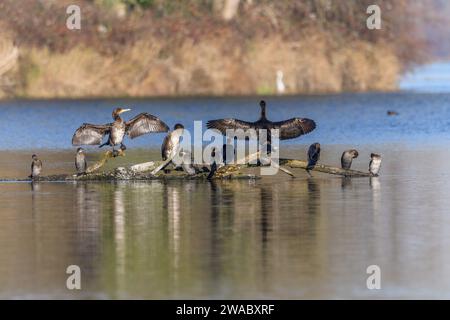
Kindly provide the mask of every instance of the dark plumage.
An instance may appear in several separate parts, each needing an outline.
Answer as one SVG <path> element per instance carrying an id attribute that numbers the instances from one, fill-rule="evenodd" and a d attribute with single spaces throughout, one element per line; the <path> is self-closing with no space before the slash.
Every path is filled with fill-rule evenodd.
<path id="1" fill-rule="evenodd" d="M 387 115 L 391 116 L 395 116 L 400 114 L 399 113 L 395 111 L 387 111 Z"/>
<path id="2" fill-rule="evenodd" d="M 293 118 L 288 120 L 276 122 L 269 121 L 266 117 L 266 102 L 260 101 L 261 113 L 259 120 L 255 122 L 248 122 L 236 119 L 223 119 L 211 120 L 207 122 L 207 128 L 219 130 L 223 135 L 226 135 L 226 129 L 233 129 L 235 130 L 240 129 L 244 130 L 253 129 L 257 130 L 264 129 L 268 130 L 268 140 L 270 144 L 270 129 L 279 129 L 279 138 L 283 140 L 295 138 L 308 133 L 314 130 L 316 126 L 315 122 L 313 120 L 305 118 Z"/>
<path id="3" fill-rule="evenodd" d="M 213 162 L 210 167 L 210 172 L 207 177 L 208 180 L 210 180 L 212 179 L 214 175 L 217 170 L 217 164 L 215 160 L 216 153 L 216 149 L 214 148 L 213 147 L 211 154 L 211 159 Z"/>
<path id="4" fill-rule="evenodd" d="M 307 157 L 308 155 L 308 161 L 307 170 L 309 170 L 313 168 L 316 165 L 320 158 L 320 144 L 318 143 L 314 143 L 309 147 Z"/>
<path id="5" fill-rule="evenodd" d="M 234 163 L 235 161 L 236 152 L 233 144 L 230 144 L 226 143 L 228 144 L 223 144 L 222 151 L 222 158 L 223 164 L 225 164 Z"/>
<path id="6" fill-rule="evenodd" d="M 86 157 L 85 156 L 84 149 L 80 147 L 77 150 L 77 151 L 75 159 L 75 165 L 77 172 L 77 174 L 81 175 L 86 173 L 87 165 Z"/>
<path id="7" fill-rule="evenodd" d="M 371 160 L 369 164 L 369 172 L 374 176 L 378 176 L 379 171 L 381 166 L 381 156 L 377 154 L 373 153 L 371 153 Z"/>
<path id="8" fill-rule="evenodd" d="M 353 159 L 358 157 L 358 151 L 354 149 L 350 149 L 352 150 L 348 150 L 344 151 L 341 157 L 341 165 L 342 169 L 349 170 L 351 167 L 352 161 Z"/>
<path id="9" fill-rule="evenodd" d="M 32 156 L 31 173 L 29 177 L 33 179 L 39 177 L 40 174 L 42 170 L 42 161 L 38 159 L 37 155 L 33 154 Z"/>
<path id="10" fill-rule="evenodd" d="M 100 145 L 100 147 L 107 145 L 114 146 L 119 145 L 123 146 L 122 149 L 126 149 L 122 142 L 125 135 L 129 135 L 131 139 L 132 139 L 141 135 L 153 132 L 167 132 L 169 129 L 167 125 L 158 118 L 147 113 L 142 113 L 127 121 L 122 120 L 119 115 L 124 112 L 131 110 L 129 109 L 118 108 L 113 111 L 112 116 L 115 122 L 103 125 L 98 125 L 85 123 L 75 131 L 72 140 L 72 145 Z M 110 134 L 107 142 L 101 145 L 103 137 L 107 134 Z"/>

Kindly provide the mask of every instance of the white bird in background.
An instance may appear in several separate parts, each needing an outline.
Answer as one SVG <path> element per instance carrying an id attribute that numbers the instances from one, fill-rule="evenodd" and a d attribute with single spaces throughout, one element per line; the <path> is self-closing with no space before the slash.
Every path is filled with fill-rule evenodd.
<path id="1" fill-rule="evenodd" d="M 280 70 L 278 70 L 276 74 L 276 80 L 277 92 L 278 94 L 282 94 L 285 92 L 286 88 L 286 87 L 283 81 L 283 76 L 284 76 L 282 71 Z"/>

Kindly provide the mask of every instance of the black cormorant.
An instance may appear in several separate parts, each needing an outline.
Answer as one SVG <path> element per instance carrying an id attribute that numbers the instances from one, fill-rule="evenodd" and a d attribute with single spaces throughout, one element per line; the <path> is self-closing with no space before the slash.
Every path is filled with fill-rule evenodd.
<path id="1" fill-rule="evenodd" d="M 103 125 L 98 125 L 85 123 L 75 131 L 72 140 L 72 145 L 101 145 L 98 147 L 102 147 L 108 145 L 112 146 L 114 151 L 114 146 L 121 145 L 122 150 L 126 149 L 123 143 L 123 139 L 126 134 L 132 139 L 141 135 L 153 132 L 167 132 L 169 129 L 167 125 L 157 117 L 147 113 L 142 113 L 127 121 L 121 119 L 120 114 L 131 109 L 116 108 L 112 114 L 114 121 L 115 122 Z M 101 144 L 103 137 L 107 134 L 109 134 L 108 142 Z"/>
<path id="2" fill-rule="evenodd" d="M 342 169 L 346 169 L 346 170 L 350 169 L 352 162 L 353 159 L 358 157 L 358 151 L 354 149 L 350 149 L 352 150 L 348 150 L 344 151 L 341 157 L 341 165 Z"/>

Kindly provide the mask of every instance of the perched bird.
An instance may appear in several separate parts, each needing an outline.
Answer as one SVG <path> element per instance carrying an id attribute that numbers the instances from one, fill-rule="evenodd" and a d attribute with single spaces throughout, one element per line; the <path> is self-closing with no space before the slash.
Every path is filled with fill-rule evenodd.
<path id="1" fill-rule="evenodd" d="M 85 156 L 84 149 L 80 147 L 77 150 L 75 158 L 75 165 L 77 172 L 78 175 L 81 175 L 86 173 L 87 165 L 86 157 Z"/>
<path id="2" fill-rule="evenodd" d="M 214 148 L 213 147 L 211 154 L 211 158 L 213 162 L 210 167 L 210 172 L 208 176 L 207 177 L 208 180 L 210 180 L 212 179 L 214 175 L 217 170 L 217 164 L 215 160 L 216 153 L 216 149 Z"/>
<path id="3" fill-rule="evenodd" d="M 270 129 L 279 129 L 279 138 L 283 140 L 295 138 L 313 131 L 317 126 L 313 120 L 305 118 L 292 118 L 287 120 L 276 122 L 269 121 L 266 117 L 266 105 L 265 101 L 260 101 L 260 105 L 261 111 L 259 120 L 255 122 L 248 122 L 236 119 L 223 119 L 211 120 L 207 122 L 207 129 L 217 129 L 225 136 L 228 129 L 243 129 L 241 130 L 255 129 L 259 137 L 259 130 L 263 129 L 267 130 L 267 140 L 270 146 L 271 140 L 271 136 Z"/>
<path id="4" fill-rule="evenodd" d="M 307 157 L 308 155 L 308 163 L 307 168 L 308 172 L 310 170 L 316 165 L 320 158 L 320 144 L 318 143 L 314 143 L 309 147 Z"/>
<path id="5" fill-rule="evenodd" d="M 176 151 L 179 146 L 181 136 L 183 135 L 184 127 L 182 124 L 175 124 L 173 131 L 169 132 L 164 139 L 161 148 L 162 157 L 163 161 L 167 160 L 172 154 L 172 153 Z"/>
<path id="6" fill-rule="evenodd" d="M 377 154 L 373 153 L 371 153 L 371 160 L 369 166 L 369 172 L 374 176 L 378 176 L 379 171 L 381 166 L 381 156 Z"/>
<path id="7" fill-rule="evenodd" d="M 223 144 L 222 151 L 222 156 L 223 164 L 235 163 L 236 152 L 233 144 L 227 143 L 225 144 Z"/>
<path id="8" fill-rule="evenodd" d="M 352 150 L 348 150 L 344 151 L 341 157 L 341 167 L 346 170 L 350 169 L 352 162 L 353 159 L 358 157 L 358 151 L 354 149 L 350 149 Z"/>
<path id="9" fill-rule="evenodd" d="M 126 149 L 123 143 L 123 139 L 125 135 L 129 135 L 131 139 L 135 138 L 144 134 L 155 132 L 167 132 L 169 129 L 167 125 L 158 118 L 147 113 L 142 113 L 127 121 L 121 119 L 120 114 L 131 110 L 129 109 L 116 108 L 112 114 L 114 121 L 115 122 L 103 125 L 98 125 L 85 123 L 75 131 L 72 139 L 72 143 L 74 146 L 83 145 L 101 145 L 98 147 L 102 147 L 106 145 L 112 146 L 114 151 L 114 146 L 120 145 L 122 150 Z M 102 144 L 102 139 L 107 133 L 109 136 L 107 142 Z"/>
<path id="10" fill-rule="evenodd" d="M 33 154 L 32 157 L 31 171 L 31 175 L 29 177 L 33 179 L 39 177 L 40 174 L 42 170 L 42 161 L 38 159 L 37 155 Z"/>

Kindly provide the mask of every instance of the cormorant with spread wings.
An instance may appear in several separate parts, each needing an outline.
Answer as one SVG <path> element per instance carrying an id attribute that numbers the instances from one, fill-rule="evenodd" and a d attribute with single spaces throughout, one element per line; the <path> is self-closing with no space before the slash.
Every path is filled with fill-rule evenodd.
<path id="1" fill-rule="evenodd" d="M 248 122 L 236 119 L 225 119 L 211 120 L 207 122 L 207 128 L 219 130 L 223 135 L 226 135 L 226 129 L 244 129 L 242 130 L 254 129 L 257 131 L 261 129 L 266 129 L 268 132 L 268 142 L 270 143 L 271 138 L 270 131 L 272 129 L 279 129 L 279 136 L 280 140 L 292 139 L 308 133 L 312 131 L 317 127 L 313 120 L 305 118 L 292 118 L 287 120 L 276 122 L 269 121 L 266 117 L 266 105 L 265 101 L 260 101 L 261 112 L 260 119 L 255 122 Z"/>
<path id="2" fill-rule="evenodd" d="M 98 147 L 102 147 L 108 145 L 112 146 L 114 151 L 114 146 L 120 145 L 122 150 L 127 149 L 123 143 L 123 139 L 125 135 L 129 135 L 131 139 L 152 132 L 166 132 L 170 129 L 165 123 L 158 118 L 148 113 L 142 113 L 127 121 L 121 119 L 120 114 L 127 111 L 131 111 L 128 109 L 117 108 L 113 111 L 112 116 L 115 122 L 103 125 L 98 125 L 85 123 L 75 131 L 72 139 L 72 143 L 74 146 L 83 145 L 101 145 Z M 107 142 L 102 144 L 103 137 L 107 134 L 110 134 Z"/>

